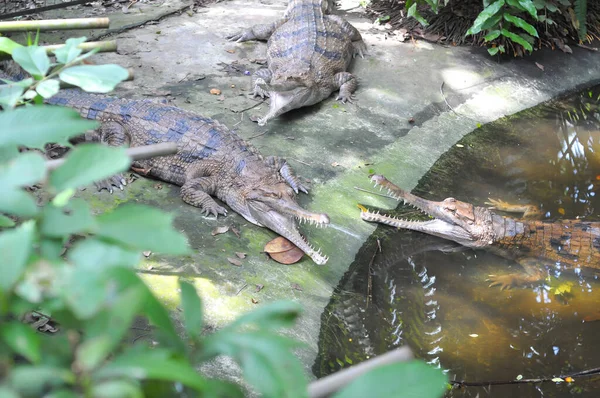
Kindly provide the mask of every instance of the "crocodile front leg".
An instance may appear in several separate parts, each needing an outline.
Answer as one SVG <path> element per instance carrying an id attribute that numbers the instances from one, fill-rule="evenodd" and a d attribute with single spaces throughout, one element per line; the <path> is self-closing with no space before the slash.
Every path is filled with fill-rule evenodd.
<path id="1" fill-rule="evenodd" d="M 308 188 L 302 184 L 302 183 L 296 175 L 285 159 L 274 156 L 270 156 L 264 161 L 269 165 L 275 168 L 285 180 L 292 188 L 297 195 L 299 191 L 301 191 L 308 194 Z"/>
<path id="2" fill-rule="evenodd" d="M 499 286 L 501 290 L 510 289 L 513 287 L 523 286 L 541 281 L 545 279 L 546 274 L 543 270 L 544 264 L 536 259 L 526 258 L 519 261 L 519 264 L 524 267 L 525 273 L 514 273 L 502 275 L 489 275 L 487 280 L 485 281 L 490 282 L 489 287 Z"/>
<path id="3" fill-rule="evenodd" d="M 103 121 L 100 127 L 95 131 L 101 143 L 114 147 L 129 146 L 130 142 L 131 142 L 130 137 L 125 126 L 118 122 L 113 120 Z M 113 191 L 113 186 L 123 190 L 126 183 L 126 181 L 121 173 L 119 173 L 111 177 L 94 183 L 94 184 L 98 190 L 107 189 L 112 195 Z"/>
<path id="4" fill-rule="evenodd" d="M 251 27 L 240 32 L 227 36 L 227 40 L 232 41 L 241 42 L 253 40 L 258 40 L 267 41 L 276 29 L 280 27 L 284 23 L 288 20 L 284 18 L 270 24 L 258 24 Z"/>
<path id="5" fill-rule="evenodd" d="M 521 217 L 528 219 L 540 219 L 542 214 L 539 208 L 535 205 L 513 204 L 497 199 L 488 198 L 489 202 L 485 202 L 485 204 L 490 205 L 490 209 L 493 209 L 506 212 L 513 213 L 523 213 Z"/>
<path id="6" fill-rule="evenodd" d="M 267 68 L 263 68 L 256 71 L 253 75 L 252 79 L 253 93 L 253 97 L 259 96 L 264 99 L 265 97 L 269 97 L 269 92 L 262 88 L 261 85 L 269 84 L 271 80 L 272 76 L 272 72 Z"/>
<path id="7" fill-rule="evenodd" d="M 360 55 L 363 59 L 365 54 L 367 54 L 367 47 L 362 38 L 359 31 L 352 25 L 340 16 L 336 15 L 326 15 L 330 20 L 338 24 L 344 33 L 350 37 L 354 50 L 353 57 Z"/>
<path id="8" fill-rule="evenodd" d="M 340 100 L 344 103 L 348 101 L 348 102 L 352 102 L 353 98 L 352 94 L 356 89 L 358 85 L 357 80 L 353 75 L 347 72 L 341 72 L 334 75 L 333 80 L 333 84 L 335 89 L 339 89 L 339 93 L 335 100 Z"/>
<path id="9" fill-rule="evenodd" d="M 209 176 L 205 177 L 188 178 L 181 188 L 181 196 L 183 201 L 193 206 L 201 208 L 206 216 L 213 214 L 217 218 L 219 214 L 226 215 L 228 211 L 223 207 L 217 204 L 211 196 L 216 193 L 217 181 L 215 177 Z"/>

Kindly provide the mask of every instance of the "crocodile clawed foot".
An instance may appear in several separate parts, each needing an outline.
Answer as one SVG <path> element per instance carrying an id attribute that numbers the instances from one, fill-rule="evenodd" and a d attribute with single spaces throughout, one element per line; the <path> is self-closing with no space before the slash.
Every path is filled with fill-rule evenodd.
<path id="1" fill-rule="evenodd" d="M 365 43 L 361 40 L 360 42 L 353 42 L 354 51 L 353 55 L 354 59 L 357 55 L 364 59 L 364 55 L 367 54 L 367 47 Z"/>
<path id="2" fill-rule="evenodd" d="M 94 183 L 98 191 L 104 189 L 108 190 L 112 195 L 113 192 L 113 186 L 121 190 L 123 190 L 127 183 L 122 174 L 118 174 L 109 178 Z"/>
<path id="3" fill-rule="evenodd" d="M 227 215 L 227 209 L 219 205 L 215 204 L 214 205 L 205 207 L 203 208 L 202 213 L 206 216 L 214 215 L 217 219 L 219 214 L 225 216 Z"/>
<path id="4" fill-rule="evenodd" d="M 488 201 L 484 202 L 486 205 L 490 206 L 490 209 L 501 210 L 508 208 L 511 206 L 509 203 L 499 199 L 496 199 L 488 198 Z"/>
<path id="5" fill-rule="evenodd" d="M 250 36 L 253 36 L 246 31 L 242 31 L 244 32 L 239 32 L 225 37 L 229 41 L 234 41 L 237 43 L 250 40 L 254 39 Z"/>
<path id="6" fill-rule="evenodd" d="M 521 285 L 523 281 L 523 279 L 520 275 L 516 274 L 507 274 L 505 275 L 498 275 L 500 276 L 492 275 L 488 275 L 488 278 L 484 281 L 489 282 L 488 287 L 492 287 L 499 286 L 501 290 L 509 290 L 514 287 Z"/>
<path id="7" fill-rule="evenodd" d="M 354 95 L 350 94 L 342 94 L 340 93 L 336 98 L 336 100 L 341 100 L 342 103 L 353 103 L 355 100 L 356 99 Z"/>

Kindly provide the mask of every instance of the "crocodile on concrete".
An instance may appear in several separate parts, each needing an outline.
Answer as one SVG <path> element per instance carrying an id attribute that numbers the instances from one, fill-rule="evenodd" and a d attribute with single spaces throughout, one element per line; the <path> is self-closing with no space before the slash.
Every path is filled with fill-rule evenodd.
<path id="1" fill-rule="evenodd" d="M 257 70 L 253 76 L 253 96 L 270 97 L 270 108 L 268 113 L 258 120 L 259 125 L 265 125 L 268 120 L 294 109 L 315 104 L 329 97 L 334 91 L 339 90 L 337 99 L 343 102 L 352 101 L 352 93 L 357 89 L 357 79 L 347 71 L 353 57 L 358 54 L 362 57 L 367 48 L 358 30 L 341 17 L 330 13 L 334 6 L 329 0 L 290 0 L 283 18 L 273 23 L 256 25 L 244 31 L 228 36 L 229 40 L 240 42 L 251 40 L 267 40 L 267 68 Z"/>
<path id="2" fill-rule="evenodd" d="M 391 196 L 422 211 L 435 219 L 428 221 L 409 221 L 362 209 L 361 216 L 363 220 L 386 224 L 394 227 L 417 231 L 451 240 L 469 248 L 484 249 L 501 256 L 518 262 L 527 272 L 502 275 L 491 275 L 489 279 L 490 286 L 500 286 L 502 289 L 540 281 L 546 277 L 545 266 L 563 269 L 587 268 L 594 270 L 600 269 L 600 222 L 588 222 L 580 220 L 560 220 L 552 222 L 536 220 L 540 213 L 535 205 L 512 205 L 500 200 L 491 200 L 492 208 L 480 207 L 451 198 L 440 201 L 430 201 L 403 190 L 389 181 L 383 175 L 372 175 L 371 180 L 375 185 L 387 189 Z M 517 219 L 494 213 L 494 209 L 511 213 L 518 212 L 523 214 L 523 218 Z"/>
<path id="3" fill-rule="evenodd" d="M 319 225 L 329 224 L 328 215 L 309 212 L 298 205 L 294 196 L 300 191 L 307 193 L 307 188 L 301 183 L 285 160 L 273 156 L 265 158 L 250 144 L 219 122 L 175 107 L 156 103 L 149 100 L 130 100 L 107 96 L 88 94 L 76 89 L 62 90 L 46 102 L 52 104 L 74 108 L 85 118 L 99 121 L 101 125 L 93 135 L 94 140 L 113 146 L 127 146 L 132 147 L 165 142 L 178 142 L 178 154 L 134 162 L 132 166 L 155 178 L 181 186 L 181 196 L 184 202 L 201 208 L 205 214 L 226 215 L 227 211 L 212 198 L 218 198 L 253 224 L 266 227 L 286 238 L 306 253 L 316 264 L 324 264 L 329 259 L 319 250 L 315 250 L 299 232 L 297 221 L 306 221 Z M 113 185 L 121 188 L 125 182 L 120 175 L 98 184 L 99 188 L 106 188 L 111 191 Z"/>

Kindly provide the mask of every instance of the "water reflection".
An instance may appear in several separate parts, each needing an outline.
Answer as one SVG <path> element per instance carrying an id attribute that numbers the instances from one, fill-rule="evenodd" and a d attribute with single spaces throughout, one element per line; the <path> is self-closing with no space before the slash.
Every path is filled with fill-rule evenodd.
<path id="1" fill-rule="evenodd" d="M 438 238 L 382 226 L 365 245 L 340 283 L 323 315 L 319 357 L 314 367 L 315 374 L 321 376 L 404 344 L 410 345 L 417 356 L 446 370 L 451 378 L 474 381 L 512 380 L 521 375 L 526 378 L 547 377 L 600 366 L 600 293 L 597 270 L 556 268 L 551 279 L 532 288 L 503 291 L 488 287 L 485 281 L 488 275 L 523 271 L 519 265 L 486 252 L 466 250 Z M 600 180 L 600 86 L 563 100 L 556 101 L 484 127 L 464 138 L 457 147 L 442 156 L 414 191 L 418 195 L 437 200 L 450 196 L 479 205 L 483 204 L 488 197 L 541 206 L 545 219 L 577 218 L 598 222 L 598 187 Z M 597 396 L 600 386 L 599 380 L 580 378 L 573 384 L 554 384 L 494 386 L 488 389 L 470 387 L 449 392 L 448 396 L 538 397 Z"/>

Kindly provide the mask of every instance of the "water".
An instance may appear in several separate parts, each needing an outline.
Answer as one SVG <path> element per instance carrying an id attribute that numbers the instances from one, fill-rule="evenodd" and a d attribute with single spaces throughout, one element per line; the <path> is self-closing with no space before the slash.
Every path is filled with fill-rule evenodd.
<path id="1" fill-rule="evenodd" d="M 318 377 L 402 345 L 409 344 L 416 356 L 446 370 L 450 379 L 473 381 L 512 380 L 521 375 L 525 378 L 545 378 L 600 367 L 600 270 L 554 272 L 548 281 L 531 287 L 506 291 L 488 287 L 487 275 L 522 271 L 518 264 L 482 251 L 466 250 L 447 241 L 422 234 L 380 226 L 362 249 L 337 288 L 322 316 L 320 355 L 312 369 Z M 600 222 L 600 90 L 599 86 L 560 100 L 551 102 L 483 127 L 467 136 L 440 159 L 423 178 L 413 192 L 428 199 L 439 200 L 451 196 L 480 206 L 490 198 L 539 205 L 545 219 L 578 218 Z M 541 397 L 600 397 L 600 377 L 575 377 L 575 383 L 545 383 L 454 389 L 446 394 L 450 397 Z M 405 217 L 420 217 L 415 212 L 401 207 L 396 210 Z"/>

